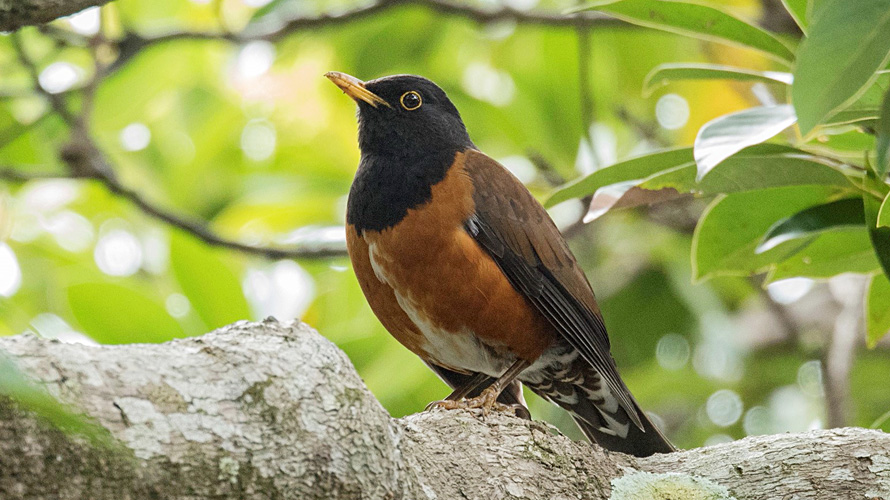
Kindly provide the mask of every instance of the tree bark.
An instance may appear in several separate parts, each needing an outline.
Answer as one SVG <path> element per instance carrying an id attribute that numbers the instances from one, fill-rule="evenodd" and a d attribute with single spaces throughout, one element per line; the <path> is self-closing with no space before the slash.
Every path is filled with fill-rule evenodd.
<path id="1" fill-rule="evenodd" d="M 53 394 L 89 417 L 109 433 L 107 443 L 66 434 L 7 399 L 0 400 L 0 498 L 115 499 L 143 498 L 220 499 L 583 499 L 791 499 L 890 498 L 890 439 L 883 432 L 852 428 L 749 438 L 716 446 L 639 459 L 567 439 L 549 425 L 499 414 L 436 410 L 393 420 L 371 395 L 343 352 L 302 323 L 237 323 L 200 337 L 177 340 L 158 345 L 87 346 L 61 343 L 27 335 L 0 339 L 0 347 L 22 370 Z"/>
<path id="2" fill-rule="evenodd" d="M 21 27 L 49 22 L 60 17 L 71 15 L 93 6 L 101 6 L 111 0 L 0 0 L 0 31 L 15 31 Z"/>

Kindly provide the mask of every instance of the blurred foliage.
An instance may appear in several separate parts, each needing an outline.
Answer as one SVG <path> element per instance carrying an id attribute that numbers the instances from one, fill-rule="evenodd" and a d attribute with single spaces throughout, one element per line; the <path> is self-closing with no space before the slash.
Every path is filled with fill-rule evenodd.
<path id="1" fill-rule="evenodd" d="M 346 196 L 358 158 L 353 104 L 321 75 L 333 69 L 368 79 L 395 73 L 423 74 L 441 85 L 459 108 L 477 146 L 512 169 L 550 207 L 596 288 L 620 371 L 643 407 L 659 416 L 677 445 L 689 447 L 750 435 L 827 426 L 821 360 L 826 358 L 839 310 L 863 306 L 870 349 L 858 354 L 850 376 L 850 424 L 868 426 L 890 409 L 890 394 L 882 384 L 890 362 L 882 337 L 890 328 L 890 285 L 879 264 L 886 261 L 887 183 L 887 89 L 888 38 L 870 9 L 890 9 L 886 0 L 863 0 L 861 9 L 843 9 L 844 0 L 787 0 L 786 33 L 771 33 L 755 26 L 764 9 L 760 0 L 725 0 L 687 4 L 650 0 L 622 0 L 593 6 L 631 24 L 594 26 L 580 37 L 579 28 L 510 21 L 483 23 L 412 4 L 381 10 L 374 15 L 298 28 L 273 42 L 230 35 L 327 13 L 362 8 L 346 0 L 160 0 L 124 0 L 17 34 L 39 72 L 41 86 L 77 109 L 95 73 L 94 59 L 109 69 L 97 83 L 88 129 L 122 182 L 155 204 L 201 220 L 223 237 L 263 246 L 341 238 Z M 200 243 L 193 235 L 165 226 L 94 181 L 59 178 L 5 182 L 0 189 L 0 336 L 30 331 L 65 341 L 111 343 L 154 342 L 201 333 L 239 319 L 301 318 L 342 347 L 384 406 L 395 416 L 412 413 L 449 392 L 422 363 L 387 334 L 367 305 L 345 258 L 270 260 Z M 0 36 L 0 169 L 67 175 L 59 151 L 69 139 L 68 127 L 33 85 L 8 36 Z M 532 412 L 579 436 L 565 413 L 530 396 Z M 510 8 L 560 12 L 580 4 L 563 0 L 508 1 Z M 592 196 L 588 225 L 578 228 L 585 196 Z M 865 199 L 864 210 L 857 213 L 850 199 Z"/>

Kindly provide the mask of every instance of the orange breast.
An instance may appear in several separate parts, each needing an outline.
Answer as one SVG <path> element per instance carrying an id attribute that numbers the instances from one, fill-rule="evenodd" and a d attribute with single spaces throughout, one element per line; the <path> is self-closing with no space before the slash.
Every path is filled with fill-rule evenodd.
<path id="1" fill-rule="evenodd" d="M 352 226 L 347 229 L 347 243 L 356 274 L 371 307 L 384 325 L 397 340 L 424 359 L 459 372 L 481 372 L 497 376 L 518 357 L 533 362 L 552 342 L 556 334 L 549 324 L 509 282 L 495 263 L 463 228 L 463 223 L 473 212 L 473 183 L 463 167 L 463 154 L 458 154 L 455 164 L 443 180 L 433 186 L 431 202 L 411 211 L 394 227 L 380 231 L 365 231 L 359 236 Z"/>

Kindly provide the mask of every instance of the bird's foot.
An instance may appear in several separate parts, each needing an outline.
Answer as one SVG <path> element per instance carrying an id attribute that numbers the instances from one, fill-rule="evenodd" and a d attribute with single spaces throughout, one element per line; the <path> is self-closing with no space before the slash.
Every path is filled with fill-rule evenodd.
<path id="1" fill-rule="evenodd" d="M 458 400 L 440 400 L 429 403 L 425 409 L 427 411 L 437 408 L 449 410 L 460 409 L 481 409 L 483 414 L 486 415 L 492 411 L 506 412 L 525 419 L 531 419 L 529 412 L 524 406 L 519 404 L 509 405 L 504 404 L 497 401 L 500 392 L 493 387 L 489 387 L 482 392 L 479 396 L 467 399 L 463 398 Z"/>

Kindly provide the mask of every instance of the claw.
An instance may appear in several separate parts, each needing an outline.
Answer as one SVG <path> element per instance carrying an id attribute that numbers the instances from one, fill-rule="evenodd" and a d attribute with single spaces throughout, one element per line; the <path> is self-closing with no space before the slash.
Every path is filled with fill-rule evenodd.
<path id="1" fill-rule="evenodd" d="M 438 408 L 447 410 L 464 409 L 481 409 L 484 417 L 492 411 L 507 412 L 524 419 L 531 419 L 529 412 L 525 407 L 519 404 L 507 405 L 497 402 L 499 392 L 491 386 L 482 392 L 479 396 L 469 399 L 433 401 L 426 406 L 425 411 L 429 411 Z"/>

